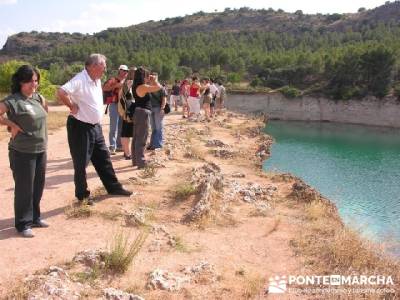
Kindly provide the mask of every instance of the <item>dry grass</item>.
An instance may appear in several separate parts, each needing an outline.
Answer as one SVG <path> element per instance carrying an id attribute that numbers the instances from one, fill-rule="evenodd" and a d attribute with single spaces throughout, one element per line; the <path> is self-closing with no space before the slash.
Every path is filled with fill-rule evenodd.
<path id="1" fill-rule="evenodd" d="M 261 294 L 265 284 L 265 281 L 263 277 L 259 274 L 251 274 L 247 276 L 245 276 L 243 284 L 243 291 L 242 295 L 244 299 L 254 299 Z"/>
<path id="2" fill-rule="evenodd" d="M 234 213 L 230 209 L 230 207 L 226 207 L 222 203 L 222 199 L 220 195 L 214 191 L 211 202 L 210 210 L 205 213 L 198 219 L 193 222 L 193 225 L 197 227 L 198 229 L 203 230 L 214 227 L 222 227 L 226 228 L 235 227 L 239 225 L 240 221 Z"/>
<path id="3" fill-rule="evenodd" d="M 10 290 L 12 290 L 2 299 L 9 300 L 23 300 L 28 299 L 30 293 L 38 289 L 40 283 L 39 280 L 30 280 L 25 282 L 21 281 L 17 282 L 13 282 L 13 285 Z"/>
<path id="4" fill-rule="evenodd" d="M 48 113 L 47 123 L 48 129 L 50 133 L 62 127 L 66 126 L 66 121 L 69 114 L 69 112 L 63 111 L 53 111 Z"/>
<path id="5" fill-rule="evenodd" d="M 94 213 L 91 207 L 84 202 L 85 203 L 83 203 L 79 205 L 73 204 L 66 208 L 64 211 L 65 214 L 68 219 L 73 218 L 87 218 L 93 215 Z"/>
<path id="6" fill-rule="evenodd" d="M 322 201 L 313 201 L 305 206 L 305 210 L 306 216 L 309 220 L 314 221 L 316 221 L 322 218 L 328 217 L 332 217 L 332 213 L 327 203 Z"/>
<path id="7" fill-rule="evenodd" d="M 71 276 L 74 281 L 79 283 L 93 285 L 97 279 L 98 279 L 103 275 L 102 270 L 98 267 L 100 266 L 95 266 L 86 271 L 72 273 Z"/>
<path id="8" fill-rule="evenodd" d="M 143 231 L 139 233 L 132 243 L 129 242 L 129 234 L 121 230 L 119 230 L 114 236 L 108 248 L 108 252 L 104 254 L 105 269 L 113 273 L 124 273 L 127 271 L 133 260 L 141 249 L 147 237 L 148 233 Z"/>
<path id="9" fill-rule="evenodd" d="M 361 233 L 344 225 L 336 214 L 332 209 L 332 205 L 322 201 L 315 201 L 304 206 L 306 221 L 301 228 L 297 238 L 291 242 L 297 252 L 305 257 L 315 272 L 322 274 L 340 274 L 345 275 L 355 273 L 368 275 L 379 274 L 388 276 L 392 276 L 393 280 L 397 284 L 396 288 L 399 293 L 400 287 L 398 283 L 400 279 L 400 261 L 392 258 L 384 254 L 382 246 L 362 238 Z"/>
<path id="10" fill-rule="evenodd" d="M 196 159 L 204 161 L 207 153 L 207 151 L 201 148 L 197 144 L 196 146 L 192 145 L 188 145 L 184 154 L 184 156 L 185 158 Z"/>
<path id="11" fill-rule="evenodd" d="M 154 165 L 150 164 L 148 165 L 146 165 L 144 169 L 140 172 L 139 177 L 143 179 L 151 178 L 155 177 L 157 172 L 157 168 Z"/>
<path id="12" fill-rule="evenodd" d="M 197 191 L 196 187 L 193 186 L 193 184 L 187 182 L 183 182 L 183 183 L 178 184 L 172 188 L 172 196 L 176 204 L 183 201 L 187 199 L 188 197 L 197 193 Z"/>
<path id="13" fill-rule="evenodd" d="M 188 247 L 181 237 L 179 236 L 174 236 L 173 238 L 175 242 L 174 249 L 179 252 L 185 253 L 189 253 L 190 251 Z"/>

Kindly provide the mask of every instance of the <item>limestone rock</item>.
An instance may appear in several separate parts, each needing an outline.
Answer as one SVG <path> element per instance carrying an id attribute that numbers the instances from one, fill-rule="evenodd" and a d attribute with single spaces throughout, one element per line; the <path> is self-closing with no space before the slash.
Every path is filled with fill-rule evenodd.
<path id="1" fill-rule="evenodd" d="M 179 291 L 182 287 L 184 283 L 189 283 L 191 279 L 187 276 L 179 276 L 165 270 L 157 269 L 150 273 L 147 284 L 147 288 L 152 289 L 158 289 L 170 291 Z"/>
<path id="2" fill-rule="evenodd" d="M 199 191 L 196 204 L 192 208 L 183 218 L 182 221 L 185 223 L 192 222 L 200 219 L 211 211 L 213 194 L 216 192 L 222 191 L 223 187 L 223 176 L 220 167 L 213 163 L 208 163 L 199 168 L 192 169 L 192 184 L 196 186 L 196 190 Z"/>
<path id="3" fill-rule="evenodd" d="M 128 293 L 125 292 L 114 288 L 107 288 L 103 290 L 104 295 L 103 299 L 112 300 L 144 300 L 144 298 L 140 297 L 140 296 Z"/>
<path id="4" fill-rule="evenodd" d="M 308 185 L 298 178 L 292 186 L 292 191 L 290 195 L 298 201 L 307 202 L 317 201 L 321 199 L 321 194 L 313 188 Z"/>
<path id="5" fill-rule="evenodd" d="M 225 159 L 231 159 L 235 157 L 236 156 L 236 152 L 228 149 L 215 149 L 211 150 L 211 152 L 215 157 Z"/>
<path id="6" fill-rule="evenodd" d="M 206 142 L 206 146 L 209 147 L 220 147 L 222 148 L 230 146 L 226 144 L 219 140 L 213 139 L 215 140 L 209 140 Z"/>
<path id="7" fill-rule="evenodd" d="M 245 178 L 246 177 L 245 174 L 244 174 L 240 172 L 236 172 L 232 174 L 231 177 L 236 178 Z"/>
<path id="8" fill-rule="evenodd" d="M 132 212 L 125 212 L 124 217 L 126 226 L 138 226 L 145 225 L 146 223 L 148 214 L 152 211 L 150 208 L 146 207 L 139 207 L 138 209 Z"/>
<path id="9" fill-rule="evenodd" d="M 101 251 L 97 250 L 84 250 L 75 255 L 75 256 L 73 259 L 73 261 L 78 262 L 90 267 L 93 267 L 98 264 L 101 260 Z"/>

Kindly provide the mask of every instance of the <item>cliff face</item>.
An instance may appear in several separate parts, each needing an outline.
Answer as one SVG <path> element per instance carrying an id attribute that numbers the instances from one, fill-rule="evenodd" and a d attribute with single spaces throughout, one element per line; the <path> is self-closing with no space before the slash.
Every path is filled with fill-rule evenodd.
<path id="1" fill-rule="evenodd" d="M 22 32 L 15 35 L 10 36 L 7 40 L 3 48 L 0 52 L 0 57 L 7 55 L 13 58 L 13 57 L 30 56 L 36 53 L 41 52 L 45 52 L 58 45 L 64 44 L 65 45 L 77 43 L 84 39 L 87 36 L 79 33 L 70 34 L 68 33 L 61 33 L 53 32 L 55 33 L 36 32 L 35 31 L 28 33 Z"/>
<path id="2" fill-rule="evenodd" d="M 349 123 L 380 126 L 386 126 L 400 128 L 400 102 L 394 97 L 388 97 L 381 100 L 373 97 L 366 98 L 362 100 L 336 101 L 324 98 L 320 98 L 305 96 L 301 98 L 289 99 L 280 94 L 254 95 L 234 95 L 229 95 L 226 105 L 231 110 L 246 113 L 267 113 L 270 118 L 285 120 L 316 121 L 326 121 L 344 123 Z"/>

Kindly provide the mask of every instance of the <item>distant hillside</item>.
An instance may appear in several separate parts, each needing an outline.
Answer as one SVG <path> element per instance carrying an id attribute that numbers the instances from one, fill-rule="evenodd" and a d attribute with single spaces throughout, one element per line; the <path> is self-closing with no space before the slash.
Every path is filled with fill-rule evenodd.
<path id="1" fill-rule="evenodd" d="M 322 32 L 331 31 L 344 32 L 349 30 L 358 31 L 367 28 L 373 28 L 381 24 L 389 24 L 393 26 L 400 24 L 400 1 L 388 2 L 384 5 L 371 10 L 367 10 L 352 14 L 324 14 L 309 15 L 303 14 L 300 10 L 294 13 L 287 13 L 281 10 L 265 9 L 255 10 L 244 7 L 236 10 L 227 9 L 223 12 L 215 13 L 206 13 L 200 12 L 184 17 L 169 18 L 156 22 L 152 21 L 124 28 L 113 28 L 91 35 L 60 33 L 33 32 L 27 33 L 23 32 L 10 36 L 0 53 L 0 57 L 15 58 L 22 58 L 33 55 L 39 52 L 45 52 L 60 46 L 67 46 L 96 38 L 98 39 L 107 38 L 110 34 L 128 32 L 149 33 L 165 33 L 172 36 L 186 35 L 201 32 L 256 32 L 254 31 L 294 34 L 317 31 Z"/>
<path id="2" fill-rule="evenodd" d="M 124 28 L 111 28 L 92 35 L 57 33 L 20 33 L 10 37 L 0 53 L 0 60 L 23 59 L 49 71 L 50 80 L 55 84 L 62 84 L 77 70 L 81 68 L 82 63 L 89 53 L 100 52 L 107 56 L 108 70 L 114 71 L 119 64 L 144 65 L 159 73 L 161 80 L 169 81 L 186 77 L 194 73 L 218 79 L 233 84 L 244 81 L 250 82 L 251 86 L 269 89 L 280 89 L 291 98 L 306 93 L 323 93 L 338 99 L 346 99 L 371 95 L 382 97 L 392 92 L 400 94 L 400 1 L 394 1 L 370 10 L 360 9 L 358 13 L 350 14 L 308 15 L 299 10 L 293 13 L 270 9 L 255 10 L 243 8 L 216 13 L 199 12 L 189 16 L 172 18 L 156 22 L 152 21 Z"/>

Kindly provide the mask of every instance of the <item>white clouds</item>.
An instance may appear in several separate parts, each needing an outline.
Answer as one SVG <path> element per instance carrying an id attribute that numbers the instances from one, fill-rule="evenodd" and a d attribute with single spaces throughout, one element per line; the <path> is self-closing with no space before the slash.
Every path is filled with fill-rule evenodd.
<path id="1" fill-rule="evenodd" d="M 88 9 L 81 12 L 76 18 L 70 19 L 59 19 L 53 24 L 43 29 L 45 31 L 74 32 L 92 33 L 100 31 L 110 27 L 119 27 L 131 25 L 133 22 L 128 12 L 132 10 L 129 4 L 107 3 L 90 3 Z"/>
<path id="2" fill-rule="evenodd" d="M 17 4 L 17 0 L 0 0 L 0 5 L 12 5 Z"/>
<path id="3" fill-rule="evenodd" d="M 4 45 L 7 39 L 7 37 L 16 33 L 18 32 L 12 28 L 8 27 L 9 28 L 2 29 L 0 32 L 0 49 Z"/>

